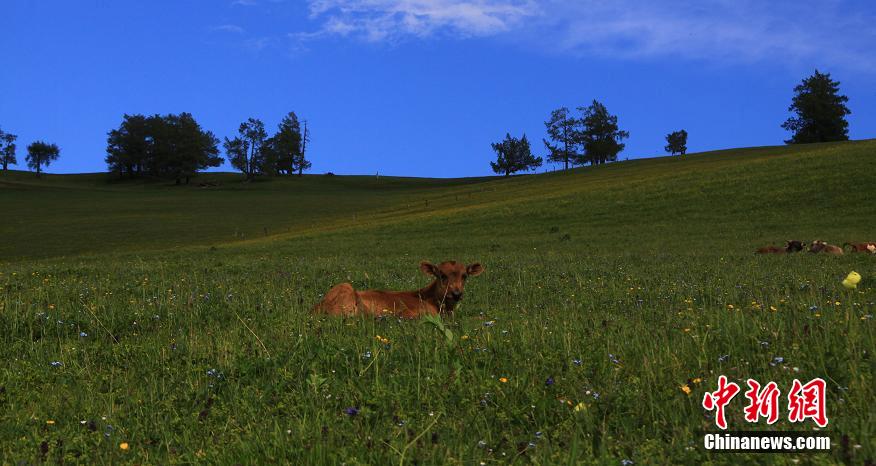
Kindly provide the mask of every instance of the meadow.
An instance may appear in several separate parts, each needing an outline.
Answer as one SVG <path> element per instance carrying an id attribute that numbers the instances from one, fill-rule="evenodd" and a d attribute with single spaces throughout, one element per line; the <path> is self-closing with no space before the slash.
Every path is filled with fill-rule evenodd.
<path id="1" fill-rule="evenodd" d="M 0 174 L 0 357 L 0 457 L 3 463 L 64 463 L 527 464 L 872 463 L 876 457 L 873 371 L 876 256 L 755 256 L 754 248 L 793 240 L 876 241 L 876 163 L 876 140 L 849 143 L 743 149 L 618 163 L 534 176 L 445 180 L 309 175 L 247 184 L 230 174 L 206 174 L 185 188 L 156 183 L 108 182 L 105 175 L 50 175 L 38 180 L 28 173 Z M 716 430 L 713 417 L 700 406 L 705 391 L 714 391 L 720 374 L 744 386 L 746 378 L 777 382 L 784 395 L 794 380 L 826 379 L 831 452 L 792 454 L 730 454 L 705 451 L 701 432 Z M 422 260 L 481 261 L 487 271 L 470 281 L 458 312 L 439 321 L 322 317 L 308 311 L 332 285 L 347 280 L 358 288 L 414 289 L 429 283 L 416 266 Z M 745 423 L 741 393 L 728 408 L 730 430 L 816 431 L 814 423 L 789 424 L 784 405 L 777 425 Z M 839 283 L 853 269 L 865 277 L 855 291 Z"/>

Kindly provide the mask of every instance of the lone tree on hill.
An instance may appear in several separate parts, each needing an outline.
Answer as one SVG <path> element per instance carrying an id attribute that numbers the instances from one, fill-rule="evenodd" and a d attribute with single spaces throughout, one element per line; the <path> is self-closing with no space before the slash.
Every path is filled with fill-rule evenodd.
<path id="1" fill-rule="evenodd" d="M 848 123 L 844 117 L 852 113 L 845 104 L 848 100 L 847 96 L 839 94 L 839 82 L 831 80 L 829 73 L 823 74 L 816 70 L 815 74 L 805 79 L 794 88 L 795 95 L 788 110 L 797 115 L 789 119 L 781 125 L 786 130 L 794 133 L 791 139 L 784 141 L 788 144 L 813 143 L 848 140 Z"/>
<path id="2" fill-rule="evenodd" d="M 16 145 L 15 143 L 17 136 L 13 134 L 4 132 L 0 128 L 0 161 L 2 161 L 2 165 L 3 171 L 7 171 L 9 164 L 17 165 L 16 152 Z"/>
<path id="3" fill-rule="evenodd" d="M 267 136 L 263 122 L 257 119 L 250 118 L 239 126 L 239 136 L 232 139 L 225 138 L 224 146 L 226 151 L 226 156 L 230 163 L 244 174 L 248 180 L 259 174 L 263 174 L 265 167 L 265 156 L 268 152 L 265 147 Z"/>
<path id="4" fill-rule="evenodd" d="M 53 144 L 49 144 L 41 141 L 35 141 L 27 147 L 28 154 L 26 157 L 27 166 L 35 170 L 38 178 L 41 174 L 41 167 L 44 166 L 48 167 L 52 161 L 59 159 L 60 151 L 57 145 Z"/>
<path id="5" fill-rule="evenodd" d="M 543 138 L 543 143 L 549 152 L 548 159 L 550 162 L 564 163 L 564 170 L 568 170 L 570 164 L 575 164 L 580 162 L 581 154 L 578 153 L 576 149 L 578 145 L 575 138 L 579 122 L 570 113 L 569 109 L 564 106 L 551 112 L 550 119 L 544 123 L 551 142 Z"/>
<path id="6" fill-rule="evenodd" d="M 664 149 L 672 155 L 678 154 L 683 155 L 687 152 L 687 139 L 688 133 L 683 128 L 682 130 L 673 132 L 666 136 L 667 145 Z"/>
<path id="7" fill-rule="evenodd" d="M 510 134 L 506 134 L 506 138 L 502 142 L 494 143 L 491 145 L 497 156 L 496 162 L 489 162 L 495 174 L 500 174 L 504 173 L 505 176 L 521 171 L 533 170 L 542 165 L 543 161 L 542 157 L 535 157 L 531 152 L 530 144 L 525 134 L 519 139 L 510 136 Z"/>
<path id="8" fill-rule="evenodd" d="M 629 137 L 629 133 L 618 129 L 617 116 L 610 114 L 605 106 L 595 99 L 589 107 L 578 107 L 582 111 L 581 128 L 577 135 L 577 141 L 584 149 L 584 160 L 592 165 L 603 164 L 617 159 L 617 154 L 623 150 L 625 146 L 621 141 Z"/>

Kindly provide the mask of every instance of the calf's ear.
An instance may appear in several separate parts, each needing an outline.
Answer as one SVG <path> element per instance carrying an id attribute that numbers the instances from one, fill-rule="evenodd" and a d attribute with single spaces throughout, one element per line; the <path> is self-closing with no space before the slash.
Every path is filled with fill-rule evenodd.
<path id="1" fill-rule="evenodd" d="M 475 263 L 468 265 L 466 269 L 466 273 L 470 276 L 475 276 L 479 275 L 484 271 L 484 267 L 479 263 Z"/>
<path id="2" fill-rule="evenodd" d="M 438 277 L 438 267 L 433 264 L 427 261 L 422 261 L 420 264 L 420 268 L 423 273 L 434 276 Z"/>

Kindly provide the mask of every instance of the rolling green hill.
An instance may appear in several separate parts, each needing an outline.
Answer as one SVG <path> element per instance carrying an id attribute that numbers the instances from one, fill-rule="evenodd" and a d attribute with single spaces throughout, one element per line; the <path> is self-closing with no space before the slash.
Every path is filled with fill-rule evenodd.
<path id="1" fill-rule="evenodd" d="M 399 228 L 414 235 L 441 228 L 437 240 L 452 241 L 462 228 L 466 238 L 479 238 L 485 244 L 506 235 L 510 241 L 541 241 L 545 227 L 560 229 L 575 242 L 588 241 L 595 247 L 620 247 L 641 250 L 670 246 L 682 250 L 687 242 L 721 242 L 739 249 L 783 239 L 783 234 L 803 238 L 823 237 L 836 242 L 876 236 L 874 224 L 876 175 L 870 168 L 876 158 L 876 140 L 849 143 L 743 149 L 634 161 L 535 176 L 504 178 L 432 179 L 313 175 L 244 184 L 233 174 L 208 174 L 196 179 L 190 187 L 155 183 L 110 181 L 107 175 L 53 175 L 37 179 L 31 173 L 16 172 L 0 175 L 0 203 L 5 221 L 0 226 L 0 258 L 52 257 L 125 250 L 152 250 L 195 245 L 215 245 L 268 237 L 276 239 L 347 229 Z"/>
<path id="2" fill-rule="evenodd" d="M 105 175 L 34 176 L 18 172 L 0 175 L 0 463 L 261 464 L 622 464 L 787 464 L 871 464 L 876 460 L 873 355 L 876 344 L 876 256 L 861 254 L 756 256 L 754 248 L 787 240 L 876 241 L 876 140 L 849 143 L 744 149 L 625 162 L 534 176 L 450 180 L 312 176 L 247 183 L 230 174 L 208 174 L 193 180 L 210 186 L 176 186 L 152 182 L 108 182 Z M 481 261 L 486 273 L 470 280 L 458 312 L 437 322 L 315 316 L 309 310 L 335 283 L 350 282 L 357 288 L 415 289 L 429 283 L 417 268 L 422 259 Z M 714 414 L 700 406 L 705 393 L 715 390 L 720 374 L 746 389 L 745 380 L 775 381 L 782 392 L 779 422 L 770 426 L 745 422 L 743 392 L 726 408 L 730 429 L 807 432 L 831 437 L 831 451 L 764 455 L 704 451 L 702 432 L 716 432 Z M 789 422 L 785 399 L 794 379 L 805 381 L 824 378 L 829 426 Z M 864 277 L 856 289 L 843 288 L 842 281 L 853 269 Z"/>

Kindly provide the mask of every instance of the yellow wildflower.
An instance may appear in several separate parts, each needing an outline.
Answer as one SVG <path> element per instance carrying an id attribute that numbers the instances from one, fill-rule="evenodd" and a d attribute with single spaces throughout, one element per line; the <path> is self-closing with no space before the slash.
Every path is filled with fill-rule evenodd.
<path id="1" fill-rule="evenodd" d="M 508 381 L 509 380 L 505 377 L 500 377 L 499 380 L 501 383 L 507 383 Z"/>
<path id="2" fill-rule="evenodd" d="M 122 450 L 128 450 L 129 448 L 129 444 L 126 442 L 122 442 L 121 444 L 120 442 L 119 448 Z"/>
<path id="3" fill-rule="evenodd" d="M 687 395 L 690 395 L 691 391 L 690 387 L 687 385 L 683 385 L 679 388 Z"/>

